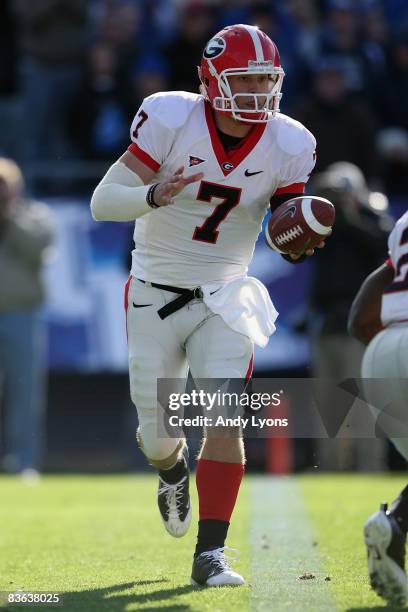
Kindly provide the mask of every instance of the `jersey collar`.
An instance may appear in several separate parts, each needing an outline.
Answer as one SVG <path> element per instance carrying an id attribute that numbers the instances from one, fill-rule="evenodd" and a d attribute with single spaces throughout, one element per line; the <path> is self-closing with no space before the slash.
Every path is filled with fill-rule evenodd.
<path id="1" fill-rule="evenodd" d="M 248 155 L 259 141 L 263 134 L 266 127 L 266 123 L 259 123 L 254 125 L 246 137 L 243 138 L 240 144 L 229 151 L 225 151 L 218 135 L 212 109 L 209 102 L 205 100 L 205 117 L 210 136 L 213 149 L 221 170 L 225 176 L 229 175 Z"/>

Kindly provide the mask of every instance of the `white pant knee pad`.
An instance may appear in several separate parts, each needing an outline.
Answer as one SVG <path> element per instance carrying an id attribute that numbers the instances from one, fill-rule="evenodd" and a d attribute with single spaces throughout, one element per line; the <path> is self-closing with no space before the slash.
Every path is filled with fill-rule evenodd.
<path id="1" fill-rule="evenodd" d="M 166 459 L 172 455 L 180 446 L 182 440 L 179 438 L 165 438 L 158 437 L 157 424 L 155 423 L 150 423 L 146 424 L 140 425 L 138 433 L 140 447 L 142 451 L 150 461 L 161 461 Z"/>

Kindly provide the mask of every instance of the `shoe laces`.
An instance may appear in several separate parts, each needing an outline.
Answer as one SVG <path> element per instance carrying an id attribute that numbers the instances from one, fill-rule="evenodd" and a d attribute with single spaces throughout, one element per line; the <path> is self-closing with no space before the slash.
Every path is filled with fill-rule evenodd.
<path id="1" fill-rule="evenodd" d="M 184 476 L 178 483 L 172 484 L 168 483 L 161 478 L 160 479 L 160 487 L 158 491 L 159 495 L 165 495 L 167 505 L 169 509 L 169 518 L 179 518 L 179 512 L 180 506 L 183 502 L 184 488 L 185 481 L 188 476 Z"/>
<path id="2" fill-rule="evenodd" d="M 237 560 L 239 553 L 236 549 L 226 546 L 218 548 L 208 551 L 204 551 L 200 556 L 207 558 L 215 563 L 217 567 L 223 570 L 229 570 L 229 563 L 233 561 Z M 231 556 L 226 554 L 225 551 L 229 551 L 233 552 L 237 556 Z"/>

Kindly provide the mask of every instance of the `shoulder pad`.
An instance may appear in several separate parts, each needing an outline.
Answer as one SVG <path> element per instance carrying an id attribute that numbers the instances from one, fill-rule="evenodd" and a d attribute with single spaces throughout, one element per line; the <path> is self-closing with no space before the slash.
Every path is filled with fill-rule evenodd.
<path id="1" fill-rule="evenodd" d="M 147 112 L 156 116 L 164 126 L 170 129 L 176 129 L 180 127 L 184 124 L 191 113 L 198 104 L 203 103 L 203 98 L 200 94 L 196 94 L 180 91 L 174 92 L 161 92 L 153 94 L 145 99 L 142 106 Z"/>
<path id="2" fill-rule="evenodd" d="M 312 133 L 302 124 L 298 121 L 284 114 L 278 113 L 276 116 L 277 126 L 276 133 L 277 143 L 284 153 L 295 156 L 307 151 L 310 150 L 314 151 L 316 147 L 316 141 Z"/>

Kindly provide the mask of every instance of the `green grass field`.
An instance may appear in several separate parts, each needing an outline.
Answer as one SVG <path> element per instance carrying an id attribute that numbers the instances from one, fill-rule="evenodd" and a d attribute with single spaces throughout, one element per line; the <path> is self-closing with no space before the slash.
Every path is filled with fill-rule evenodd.
<path id="1" fill-rule="evenodd" d="M 192 553 L 195 541 L 195 525 L 184 539 L 174 540 L 163 529 L 155 505 L 156 479 L 150 476 L 123 475 L 119 476 L 46 476 L 36 486 L 30 486 L 13 477 L 0 476 L 0 592 L 20 589 L 64 593 L 64 611 L 118 611 L 128 610 L 194 612 L 208 611 L 293 610 L 343 610 L 358 611 L 384 608 L 383 602 L 370 591 L 366 574 L 365 551 L 362 542 L 362 524 L 383 499 L 391 501 L 405 484 L 405 477 L 356 475 L 324 476 L 314 475 L 285 479 L 246 476 L 232 524 L 228 544 L 240 550 L 240 557 L 233 566 L 247 578 L 247 586 L 239 588 L 195 589 L 189 586 Z M 312 574 L 315 578 L 300 580 L 303 574 Z M 198 503 L 194 496 L 194 511 Z"/>

